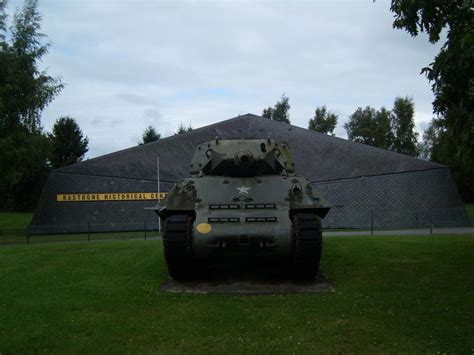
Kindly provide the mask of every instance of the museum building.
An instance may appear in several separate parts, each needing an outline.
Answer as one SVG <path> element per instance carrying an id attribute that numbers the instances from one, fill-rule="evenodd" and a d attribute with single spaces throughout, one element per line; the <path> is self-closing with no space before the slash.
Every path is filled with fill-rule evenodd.
<path id="1" fill-rule="evenodd" d="M 246 114 L 184 133 L 98 157 L 52 171 L 49 175 L 33 218 L 30 230 L 32 234 L 98 231 L 118 231 L 152 229 L 158 228 L 158 217 L 150 208 L 156 205 L 158 198 L 171 188 L 176 181 L 189 176 L 190 161 L 197 145 L 216 138 L 233 139 L 269 138 L 288 142 L 293 154 L 297 173 L 308 178 L 317 191 L 325 197 L 332 207 L 322 226 L 334 228 L 367 228 L 375 224 L 381 228 L 421 227 L 438 223 L 462 223 L 466 218 L 461 200 L 448 167 L 386 150 L 342 139 L 288 124 L 267 119 L 251 114 Z M 158 174 L 157 162 L 159 156 L 159 188 L 157 181 Z"/>

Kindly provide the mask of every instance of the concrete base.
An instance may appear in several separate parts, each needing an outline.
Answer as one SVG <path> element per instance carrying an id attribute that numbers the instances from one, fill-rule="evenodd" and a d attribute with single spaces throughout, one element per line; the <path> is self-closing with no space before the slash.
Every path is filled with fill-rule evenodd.
<path id="1" fill-rule="evenodd" d="M 289 294 L 312 293 L 320 293 L 335 292 L 334 288 L 324 277 L 320 272 L 316 279 L 310 282 L 296 282 L 288 279 L 276 278 L 271 279 L 251 278 L 246 277 L 221 279 L 203 280 L 188 282 L 180 282 L 170 279 L 160 286 L 159 291 L 177 293 L 215 294 L 257 295 L 266 294 Z"/>

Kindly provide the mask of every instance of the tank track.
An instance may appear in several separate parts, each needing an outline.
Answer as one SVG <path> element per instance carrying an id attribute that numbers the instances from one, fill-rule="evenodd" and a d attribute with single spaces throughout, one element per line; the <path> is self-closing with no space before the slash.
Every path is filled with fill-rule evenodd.
<path id="1" fill-rule="evenodd" d="M 294 213 L 291 218 L 292 222 L 293 251 L 292 256 L 292 269 L 293 277 L 298 280 L 307 281 L 314 279 L 318 273 L 320 260 L 322 251 L 322 232 L 321 219 L 316 215 L 312 213 Z"/>
<path id="2" fill-rule="evenodd" d="M 192 230 L 194 218 L 192 215 L 184 214 L 172 215 L 165 219 L 163 231 L 163 242 L 165 259 L 167 264 L 169 275 L 176 280 L 188 280 L 192 278 L 193 274 L 193 263 L 192 240 Z"/>

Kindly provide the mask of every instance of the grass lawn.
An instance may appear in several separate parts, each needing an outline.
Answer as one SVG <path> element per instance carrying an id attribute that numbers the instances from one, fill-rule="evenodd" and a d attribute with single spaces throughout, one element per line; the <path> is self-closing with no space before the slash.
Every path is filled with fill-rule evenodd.
<path id="1" fill-rule="evenodd" d="M 29 243 L 32 244 L 36 243 L 53 242 L 85 241 L 97 241 L 111 239 L 145 239 L 145 235 L 144 231 L 134 231 L 130 232 L 116 232 L 92 233 L 89 235 L 85 233 L 79 234 L 66 234 L 44 235 L 34 235 L 30 237 Z M 27 244 L 26 230 L 22 229 L 5 229 L 0 231 L 0 246 L 3 244 Z M 157 237 L 161 235 L 158 231 L 147 231 L 147 238 Z"/>
<path id="2" fill-rule="evenodd" d="M 474 203 L 470 203 L 472 204 L 465 204 L 464 206 L 468 215 L 469 218 L 472 224 L 474 225 Z"/>
<path id="3" fill-rule="evenodd" d="M 26 237 L 27 225 L 30 224 L 32 217 L 33 213 L 7 212 L 0 212 L 0 244 L 21 243 L 26 243 Z"/>
<path id="4" fill-rule="evenodd" d="M 149 353 L 154 352 L 177 353 L 235 353 L 394 352 L 442 352 L 471 353 L 474 346 L 474 235 L 467 236 L 339 237 L 326 238 L 322 269 L 337 293 L 326 294 L 246 296 L 175 294 L 156 292 L 167 277 L 160 243 L 155 241 L 133 241 L 43 244 L 4 246 L 0 248 L 0 353 Z"/>
<path id="5" fill-rule="evenodd" d="M 0 212 L 0 245 L 5 244 L 27 244 L 27 230 L 26 226 L 31 222 L 32 213 L 22 213 Z M 135 231 L 133 232 L 118 232 L 96 233 L 91 233 L 88 237 L 87 233 L 77 234 L 36 235 L 31 236 L 30 243 L 69 241 L 86 241 L 90 238 L 92 240 L 117 239 L 132 239 L 136 238 L 140 239 L 144 239 L 145 235 L 144 231 Z M 151 237 L 155 237 L 160 234 L 156 231 L 149 230 L 147 233 L 147 238 Z"/>
<path id="6" fill-rule="evenodd" d="M 31 221 L 33 213 L 10 212 L 0 212 L 0 228 L 20 228 L 25 229 L 26 227 Z"/>

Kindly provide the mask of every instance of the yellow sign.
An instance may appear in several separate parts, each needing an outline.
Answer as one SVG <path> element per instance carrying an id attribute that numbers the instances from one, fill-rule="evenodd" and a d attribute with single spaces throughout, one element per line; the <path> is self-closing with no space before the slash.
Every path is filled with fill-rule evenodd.
<path id="1" fill-rule="evenodd" d="M 165 192 L 158 193 L 154 192 L 122 192 L 118 193 L 91 193 L 85 194 L 81 193 L 75 194 L 57 194 L 57 202 L 87 202 L 106 201 L 104 202 L 113 201 L 133 201 L 156 200 L 160 200 L 167 196 Z"/>
<path id="2" fill-rule="evenodd" d="M 210 232 L 212 229 L 211 225 L 207 223 L 199 223 L 196 228 L 198 232 L 202 234 L 206 234 Z"/>

